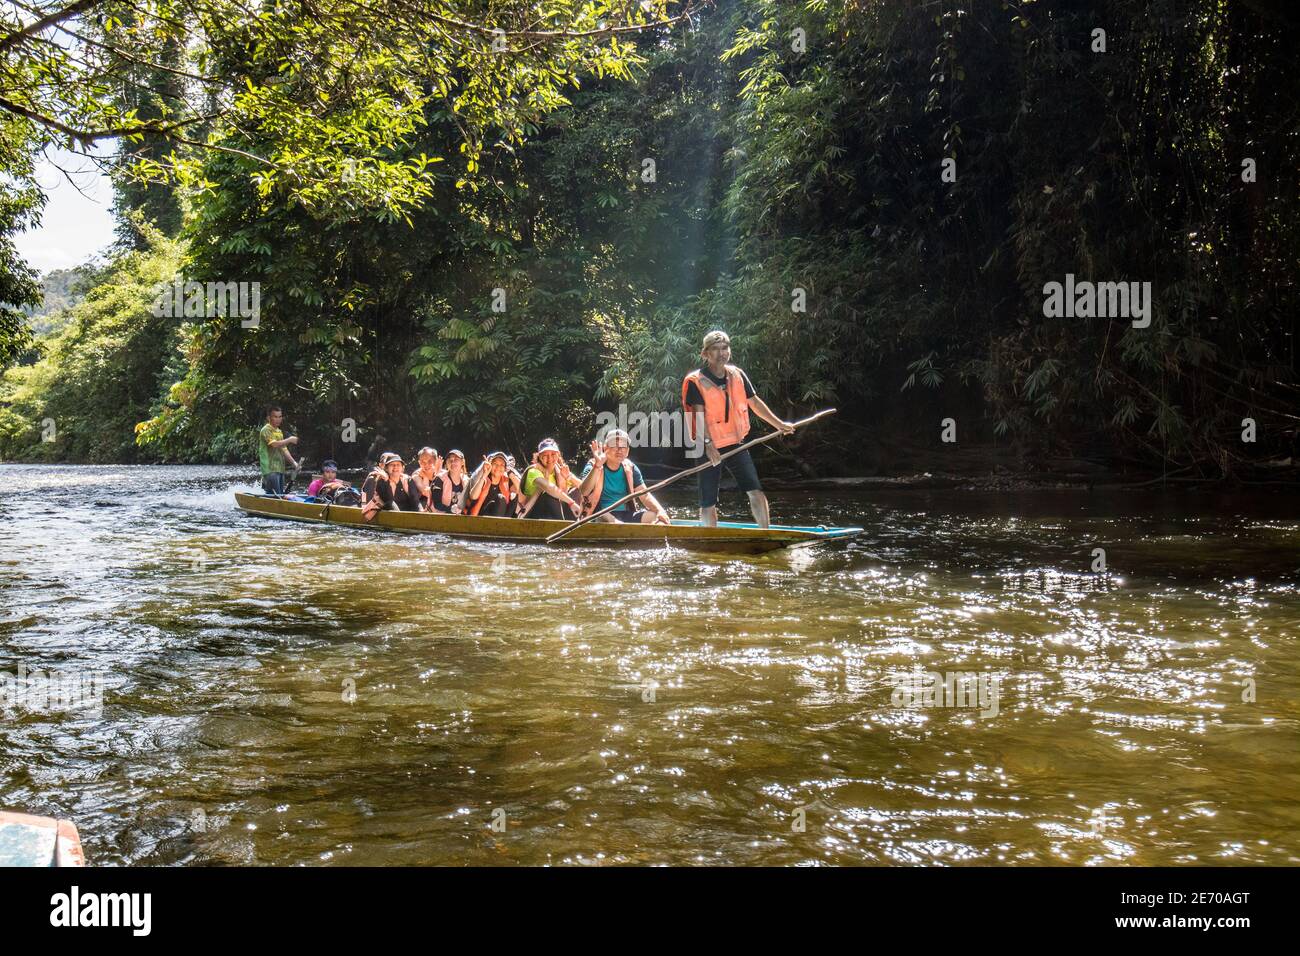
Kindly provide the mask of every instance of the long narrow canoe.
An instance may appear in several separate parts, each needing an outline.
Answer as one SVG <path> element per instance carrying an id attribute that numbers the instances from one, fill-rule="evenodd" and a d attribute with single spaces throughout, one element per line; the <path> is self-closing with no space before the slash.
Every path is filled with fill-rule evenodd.
<path id="1" fill-rule="evenodd" d="M 546 537 L 568 525 L 562 521 L 390 511 L 381 511 L 372 522 L 364 521 L 360 508 L 324 504 L 300 497 L 279 497 L 235 492 L 238 507 L 246 513 L 262 517 L 366 527 L 410 533 L 441 534 L 459 538 L 494 541 L 545 543 Z M 764 529 L 752 524 L 721 523 L 716 527 L 701 526 L 698 522 L 676 522 L 669 526 L 595 522 L 580 527 L 554 545 L 599 545 L 652 547 L 670 545 L 695 550 L 740 553 L 758 553 L 782 548 L 850 538 L 863 530 L 856 527 L 800 527 L 774 526 Z"/>

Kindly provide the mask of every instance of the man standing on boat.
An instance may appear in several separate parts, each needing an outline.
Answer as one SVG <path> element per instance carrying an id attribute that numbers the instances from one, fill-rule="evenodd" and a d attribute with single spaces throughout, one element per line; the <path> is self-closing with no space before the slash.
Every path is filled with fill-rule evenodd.
<path id="1" fill-rule="evenodd" d="M 731 353 L 729 335 L 717 329 L 704 337 L 701 353 L 702 365 L 685 376 L 682 385 L 682 405 L 688 433 L 693 441 L 703 441 L 705 454 L 714 467 L 700 473 L 699 484 L 700 522 L 707 526 L 717 526 L 717 507 L 722 455 L 743 442 L 750 429 L 749 410 L 783 434 L 792 434 L 795 426 L 776 415 L 756 393 L 748 377 L 740 367 L 729 364 Z M 764 529 L 770 526 L 770 510 L 749 451 L 745 450 L 727 459 L 727 466 L 741 490 L 747 492 L 755 522 Z"/>
<path id="2" fill-rule="evenodd" d="M 267 411 L 266 422 L 259 431 L 258 442 L 258 451 L 263 491 L 271 495 L 284 495 L 286 491 L 286 480 L 285 467 L 286 463 L 296 470 L 299 466 L 289 451 L 289 447 L 298 443 L 298 436 L 284 437 L 280 427 L 283 421 L 283 412 L 279 406 L 270 406 Z"/>

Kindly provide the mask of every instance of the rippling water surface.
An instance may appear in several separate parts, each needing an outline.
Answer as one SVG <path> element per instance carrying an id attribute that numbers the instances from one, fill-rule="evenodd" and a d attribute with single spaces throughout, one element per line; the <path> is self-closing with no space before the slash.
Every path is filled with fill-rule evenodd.
<path id="1" fill-rule="evenodd" d="M 248 472 L 219 468 L 0 466 L 0 674 L 37 669 L 104 676 L 103 713 L 0 710 L 0 807 L 73 818 L 93 864 L 962 864 L 1294 864 L 1300 861 L 1300 561 L 1300 504 L 1268 495 L 1233 499 L 1133 493 L 773 495 L 774 514 L 787 523 L 862 524 L 867 533 L 850 543 L 749 558 L 667 551 L 548 550 L 274 522 L 237 513 L 231 492 L 248 486 Z M 972 706 L 901 706 L 918 664 L 924 673 L 969 673 L 988 694 Z M 1104 548 L 1107 572 L 1093 573 L 1094 548 Z M 669 503 L 688 516 L 690 492 Z"/>

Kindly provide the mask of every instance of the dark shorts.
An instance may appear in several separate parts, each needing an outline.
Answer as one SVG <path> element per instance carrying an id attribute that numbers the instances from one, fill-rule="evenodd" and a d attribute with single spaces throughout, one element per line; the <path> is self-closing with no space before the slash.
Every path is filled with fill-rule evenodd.
<path id="1" fill-rule="evenodd" d="M 608 513 L 613 517 L 622 523 L 641 523 L 644 514 L 646 513 L 644 509 L 634 511 L 629 509 L 621 509 Z"/>
<path id="2" fill-rule="evenodd" d="M 746 492 L 763 490 L 749 451 L 745 449 L 717 466 L 701 471 L 699 478 L 699 503 L 701 508 L 716 506 L 722 469 L 727 468 L 737 483 L 739 490 Z M 719 449 L 724 454 L 727 449 Z"/>
<path id="3" fill-rule="evenodd" d="M 281 472 L 273 472 L 262 475 L 262 488 L 266 494 L 279 496 L 285 494 L 285 489 L 287 477 L 285 473 Z"/>
<path id="4" fill-rule="evenodd" d="M 514 517 L 514 501 L 497 496 L 495 498 L 491 497 L 485 502 L 479 512 L 479 516 Z"/>
<path id="5" fill-rule="evenodd" d="M 573 521 L 572 510 L 568 505 L 544 493 L 536 501 L 526 517 L 532 519 Z"/>

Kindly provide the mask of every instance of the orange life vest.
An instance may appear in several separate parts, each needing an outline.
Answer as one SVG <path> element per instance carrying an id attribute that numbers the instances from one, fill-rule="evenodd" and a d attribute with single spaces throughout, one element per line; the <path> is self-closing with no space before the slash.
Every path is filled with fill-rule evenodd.
<path id="1" fill-rule="evenodd" d="M 485 476 L 482 483 L 482 487 L 469 513 L 477 517 L 486 499 L 493 484 L 489 476 Z M 503 473 L 501 480 L 496 483 L 500 496 L 509 502 L 511 491 L 511 484 L 508 473 Z"/>
<path id="2" fill-rule="evenodd" d="M 749 407 L 746 395 L 743 375 L 738 367 L 729 364 L 725 367 L 727 380 L 725 388 L 717 385 L 697 368 L 686 375 L 682 384 L 682 406 L 689 436 L 695 441 L 695 417 L 686 399 L 691 382 L 695 384 L 704 401 L 704 412 L 709 432 L 715 447 L 724 448 L 740 443 L 750 431 Z M 728 395 L 730 399 L 730 415 L 728 416 Z"/>

